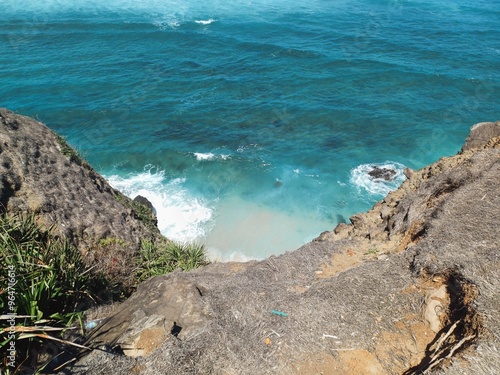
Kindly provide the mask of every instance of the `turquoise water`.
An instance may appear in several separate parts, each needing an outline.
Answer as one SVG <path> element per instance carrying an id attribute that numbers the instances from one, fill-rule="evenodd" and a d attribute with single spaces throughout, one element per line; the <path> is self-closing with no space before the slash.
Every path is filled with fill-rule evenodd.
<path id="1" fill-rule="evenodd" d="M 111 184 L 133 197 L 138 194 L 148 197 L 157 208 L 161 232 L 174 239 L 205 241 L 215 259 L 261 258 L 296 248 L 355 213 L 367 209 L 403 180 L 404 167 L 419 168 L 443 156 L 457 153 L 474 122 L 499 120 L 500 74 L 500 8 L 495 1 L 411 1 L 346 1 L 236 0 L 232 2 L 209 0 L 202 5 L 194 1 L 105 1 L 51 1 L 3 0 L 0 16 L 0 105 L 39 119 L 64 136 Z M 399 172 L 391 183 L 371 179 L 367 173 L 372 165 L 386 165 Z"/>

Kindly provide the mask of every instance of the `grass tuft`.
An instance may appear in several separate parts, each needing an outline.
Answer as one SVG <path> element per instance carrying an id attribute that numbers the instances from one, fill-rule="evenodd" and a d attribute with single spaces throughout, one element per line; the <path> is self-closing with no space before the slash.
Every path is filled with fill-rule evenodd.
<path id="1" fill-rule="evenodd" d="M 54 132 L 54 134 L 59 144 L 61 153 L 69 158 L 70 162 L 74 163 L 90 171 L 92 174 L 95 173 L 89 163 L 73 148 L 68 144 L 65 138 Z"/>
<path id="2" fill-rule="evenodd" d="M 144 240 L 141 244 L 139 255 L 136 260 L 137 266 L 135 273 L 136 282 L 139 283 L 153 276 L 166 274 L 175 270 L 180 269 L 184 271 L 188 271 L 202 266 L 208 264 L 205 247 L 204 245 L 195 243 L 181 243 L 169 241 L 168 243 L 156 244 L 148 240 Z"/>

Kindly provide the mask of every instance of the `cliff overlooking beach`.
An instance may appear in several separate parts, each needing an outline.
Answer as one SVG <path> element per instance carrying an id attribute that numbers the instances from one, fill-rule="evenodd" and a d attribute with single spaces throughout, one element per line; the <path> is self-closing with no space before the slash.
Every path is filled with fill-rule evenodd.
<path id="1" fill-rule="evenodd" d="M 94 314 L 99 326 L 87 332 L 81 344 L 93 350 L 81 350 L 77 361 L 65 367 L 60 374 L 108 374 L 129 373 L 152 374 L 421 374 L 486 374 L 499 372 L 498 338 L 500 334 L 499 270 L 500 174 L 500 122 L 475 124 L 460 153 L 418 170 L 405 169 L 406 181 L 367 212 L 352 216 L 349 223 L 343 223 L 296 250 L 260 261 L 216 263 L 188 272 L 177 271 L 148 279 L 126 301 Z M 0 201 L 6 213 L 31 212 L 43 225 L 54 226 L 59 236 L 67 238 L 83 252 L 107 238 L 115 238 L 124 257 L 136 253 L 142 240 L 160 238 L 152 211 L 144 210 L 114 189 L 59 137 L 38 121 L 1 109 L 0 114 Z"/>

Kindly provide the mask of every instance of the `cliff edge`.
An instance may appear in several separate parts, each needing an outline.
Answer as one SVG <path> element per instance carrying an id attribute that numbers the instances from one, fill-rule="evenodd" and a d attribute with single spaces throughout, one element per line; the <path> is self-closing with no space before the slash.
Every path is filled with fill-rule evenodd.
<path id="1" fill-rule="evenodd" d="M 242 263 L 216 263 L 191 272 L 177 272 L 151 278 L 141 284 L 130 298 L 105 315 L 100 325 L 88 333 L 84 346 L 92 348 L 60 374 L 417 374 L 488 374 L 500 372 L 500 308 L 498 271 L 500 267 L 500 122 L 476 124 L 461 152 L 417 171 L 406 170 L 407 179 L 401 187 L 376 204 L 370 211 L 352 216 L 350 224 L 342 224 L 295 251 L 261 261 Z M 114 223 L 106 232 L 114 236 L 124 235 L 131 244 L 143 234 L 153 234 L 134 218 L 134 213 L 116 202 L 115 193 L 95 172 L 74 162 L 59 149 L 57 137 L 38 122 L 2 110 L 0 140 L 0 199 L 7 210 L 28 210 L 61 226 L 60 230 L 80 244 L 92 243 L 91 234 L 106 238 L 99 226 L 93 228 L 79 206 L 98 213 L 102 204 L 109 204 L 110 212 L 106 217 Z M 28 127 L 31 138 L 13 137 L 24 125 Z M 54 172 L 53 160 L 61 160 L 58 178 L 49 175 Z M 89 196 L 77 189 L 83 185 L 100 198 Z M 42 185 L 48 191 L 31 197 L 29 191 L 40 189 Z M 83 219 L 79 222 L 69 222 L 74 215 Z M 68 225 L 74 233 L 65 232 Z"/>
<path id="2" fill-rule="evenodd" d="M 352 216 L 350 225 L 342 224 L 295 251 L 259 262 L 214 264 L 194 272 L 170 274 L 149 279 L 89 336 L 87 345 L 120 349 L 125 355 L 95 350 L 72 369 L 74 373 L 209 374 L 414 374 L 429 373 L 458 374 L 488 374 L 500 371 L 500 356 L 497 351 L 500 328 L 500 303 L 498 296 L 500 197 L 500 122 L 476 125 L 462 151 L 455 156 L 444 158 L 418 171 L 406 170 L 407 180 L 368 212 Z"/>

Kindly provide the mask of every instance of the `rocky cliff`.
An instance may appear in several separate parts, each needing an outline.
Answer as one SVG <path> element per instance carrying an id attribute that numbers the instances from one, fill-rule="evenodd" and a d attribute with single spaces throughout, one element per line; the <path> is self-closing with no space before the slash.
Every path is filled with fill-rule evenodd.
<path id="1" fill-rule="evenodd" d="M 350 224 L 342 224 L 295 251 L 258 262 L 236 263 L 216 263 L 192 272 L 176 272 L 146 280 L 129 299 L 101 317 L 103 322 L 88 335 L 84 344 L 94 350 L 81 353 L 80 359 L 62 373 L 87 374 L 412 374 L 428 373 L 451 374 L 488 374 L 500 372 L 499 340 L 500 336 L 499 260 L 500 184 L 500 122 L 476 124 L 461 152 L 417 171 L 406 170 L 408 179 L 368 212 L 352 216 Z M 61 231 L 83 243 L 104 230 L 68 221 L 84 205 L 87 211 L 94 212 L 96 198 L 84 195 L 75 185 L 85 186 L 100 197 L 99 205 L 110 204 L 110 212 L 105 216 L 123 229 L 108 228 L 113 237 L 123 230 L 131 244 L 142 233 L 151 234 L 135 221 L 133 212 L 116 205 L 115 192 L 92 170 L 74 163 L 62 154 L 56 137 L 47 129 L 33 120 L 2 111 L 0 198 L 8 210 L 30 209 L 78 234 Z M 37 146 L 15 136 L 24 125 L 38 129 Z M 50 181 L 51 161 L 65 157 L 56 181 Z M 45 185 L 36 182 L 48 182 L 47 193 L 32 199 L 27 192 Z"/>
<path id="2" fill-rule="evenodd" d="M 21 116 L 0 107 L 0 213 L 6 212 L 10 214 L 29 213 L 35 215 L 39 223 L 49 227 L 53 226 L 56 233 L 67 238 L 89 258 L 103 267 L 113 258 L 121 263 L 127 263 L 139 247 L 141 239 L 152 239 L 161 237 L 155 223 L 154 215 L 148 207 L 133 201 L 114 189 L 58 135 L 41 123 L 29 117 Z M 119 282 L 128 275 L 118 275 Z"/>

